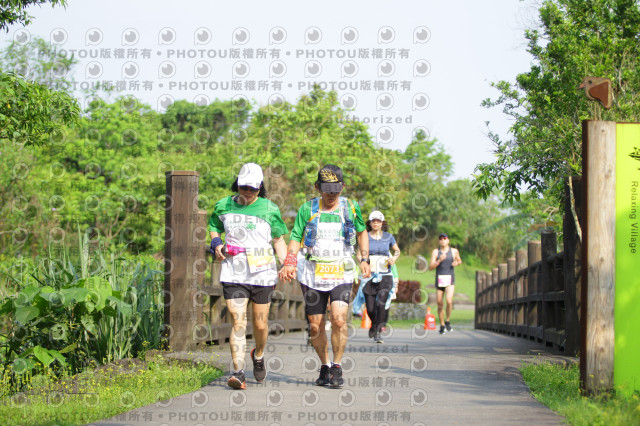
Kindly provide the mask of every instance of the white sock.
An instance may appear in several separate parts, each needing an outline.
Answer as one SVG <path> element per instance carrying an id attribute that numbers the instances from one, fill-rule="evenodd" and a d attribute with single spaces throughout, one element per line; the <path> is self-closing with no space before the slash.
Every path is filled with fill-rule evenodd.
<path id="1" fill-rule="evenodd" d="M 332 363 L 327 363 L 329 364 L 322 364 L 328 367 L 332 367 L 331 366 Z"/>
<path id="2" fill-rule="evenodd" d="M 259 360 L 263 359 L 264 355 L 264 353 L 261 357 L 260 355 L 259 357 L 254 354 L 254 358 L 255 360 Z"/>

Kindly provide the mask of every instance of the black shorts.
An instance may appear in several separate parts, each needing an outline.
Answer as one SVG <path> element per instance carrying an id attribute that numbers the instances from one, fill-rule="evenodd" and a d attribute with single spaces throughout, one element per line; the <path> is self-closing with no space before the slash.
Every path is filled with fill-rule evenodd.
<path id="1" fill-rule="evenodd" d="M 443 291 L 443 292 L 449 287 L 455 287 L 455 283 L 453 283 L 446 287 L 438 287 L 437 282 L 435 285 L 436 290 L 439 291 Z"/>
<path id="2" fill-rule="evenodd" d="M 339 285 L 332 289 L 327 291 L 322 291 L 311 288 L 301 283 L 301 286 L 305 302 L 305 311 L 306 315 L 310 315 L 325 314 L 326 312 L 328 301 L 342 301 L 349 304 L 351 296 L 352 283 Z"/>
<path id="3" fill-rule="evenodd" d="M 225 300 L 233 299 L 246 298 L 250 299 L 254 304 L 269 304 L 271 301 L 275 286 L 259 286 L 246 284 L 230 283 L 226 283 L 222 282 L 223 289 L 223 293 Z"/>

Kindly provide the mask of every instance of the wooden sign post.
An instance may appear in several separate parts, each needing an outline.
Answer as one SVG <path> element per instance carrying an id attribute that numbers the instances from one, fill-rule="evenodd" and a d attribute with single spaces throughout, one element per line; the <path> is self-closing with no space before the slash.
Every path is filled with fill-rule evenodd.
<path id="1" fill-rule="evenodd" d="M 583 201 L 582 208 L 584 220 L 582 248 L 581 323 L 581 335 L 580 366 L 582 387 L 589 393 L 597 393 L 615 388 L 624 392 L 632 392 L 640 387 L 640 344 L 635 337 L 640 323 L 637 307 L 640 302 L 640 275 L 633 271 L 640 263 L 638 251 L 638 221 L 636 217 L 637 198 L 640 193 L 640 162 L 634 157 L 640 147 L 640 124 L 622 123 L 599 121 L 583 121 Z"/>

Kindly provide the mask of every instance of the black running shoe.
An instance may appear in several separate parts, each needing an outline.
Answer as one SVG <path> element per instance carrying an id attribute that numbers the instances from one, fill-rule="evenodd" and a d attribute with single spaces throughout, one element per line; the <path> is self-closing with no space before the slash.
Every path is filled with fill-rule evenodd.
<path id="1" fill-rule="evenodd" d="M 375 328 L 372 326 L 371 326 L 368 333 L 369 338 L 374 338 L 375 334 Z"/>
<path id="2" fill-rule="evenodd" d="M 320 373 L 319 378 L 315 381 L 316 385 L 321 386 L 325 386 L 329 384 L 330 382 L 330 367 L 326 365 L 322 365 L 319 371 Z"/>
<path id="3" fill-rule="evenodd" d="M 446 331 L 449 332 L 453 331 L 452 330 L 452 328 L 449 321 L 445 322 Z"/>
<path id="4" fill-rule="evenodd" d="M 344 379 L 342 377 L 342 367 L 339 365 L 335 364 L 331 366 L 330 371 L 330 381 L 329 383 L 330 387 L 337 388 L 342 387 L 344 383 Z"/>
<path id="5" fill-rule="evenodd" d="M 445 332 L 445 326 L 443 325 L 441 325 L 439 332 L 439 334 L 444 334 Z"/>
<path id="6" fill-rule="evenodd" d="M 250 355 L 253 362 L 253 370 L 254 378 L 259 382 L 263 381 L 267 375 L 267 372 L 264 360 L 264 356 L 262 359 L 258 360 L 254 359 L 255 347 L 251 351 Z"/>
<path id="7" fill-rule="evenodd" d="M 381 335 L 381 332 L 379 332 L 375 334 L 375 338 L 374 338 L 376 343 L 384 343 L 384 341 Z"/>
<path id="8" fill-rule="evenodd" d="M 228 384 L 231 388 L 236 389 L 246 389 L 246 385 L 244 372 L 245 371 L 241 370 L 239 372 L 235 373 L 232 374 L 228 381 Z"/>

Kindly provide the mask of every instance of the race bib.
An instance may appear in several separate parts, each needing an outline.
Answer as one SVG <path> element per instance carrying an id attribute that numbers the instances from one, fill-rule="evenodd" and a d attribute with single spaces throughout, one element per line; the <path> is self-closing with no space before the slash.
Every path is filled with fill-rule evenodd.
<path id="1" fill-rule="evenodd" d="M 255 273 L 277 268 L 276 266 L 275 258 L 271 252 L 271 250 L 267 250 L 268 254 L 258 254 L 260 255 L 253 254 L 249 251 L 246 252 L 249 269 L 251 273 Z"/>
<path id="2" fill-rule="evenodd" d="M 437 284 L 439 288 L 443 288 L 447 287 L 452 284 L 452 275 L 439 275 L 437 279 Z"/>
<path id="3" fill-rule="evenodd" d="M 337 263 L 321 263 L 317 262 L 315 269 L 315 275 L 316 281 L 333 282 L 342 284 L 344 281 L 344 275 L 345 269 L 343 264 Z"/>
<path id="4" fill-rule="evenodd" d="M 384 273 L 388 272 L 389 265 L 388 264 L 389 257 L 387 256 L 372 255 L 370 257 L 371 273 Z"/>

